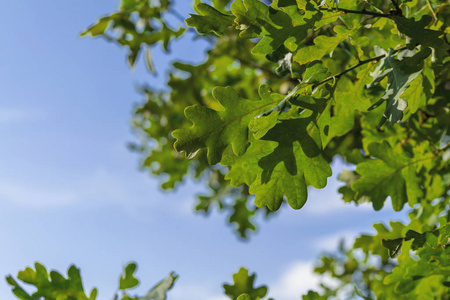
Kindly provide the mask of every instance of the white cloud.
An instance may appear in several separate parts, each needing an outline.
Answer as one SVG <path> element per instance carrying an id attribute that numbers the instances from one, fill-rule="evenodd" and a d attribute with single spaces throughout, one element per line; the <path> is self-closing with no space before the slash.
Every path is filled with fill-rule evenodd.
<path id="1" fill-rule="evenodd" d="M 339 213 L 352 212 L 361 212 L 361 210 L 372 210 L 372 205 L 369 203 L 363 203 L 358 205 L 358 206 L 353 203 L 345 203 L 342 199 L 342 195 L 338 192 L 338 188 L 342 185 L 334 180 L 330 180 L 330 181 L 326 188 L 321 190 L 313 189 L 309 189 L 309 195 L 307 203 L 303 209 L 305 213 L 317 215 L 323 215 Z"/>
<path id="2" fill-rule="evenodd" d="M 306 294 L 308 290 L 317 290 L 322 282 L 333 285 L 333 280 L 327 276 L 321 276 L 313 272 L 314 267 L 312 262 L 298 261 L 291 264 L 283 273 L 278 281 L 271 285 L 269 283 L 269 296 L 276 299 L 291 300 L 298 300 L 302 294 Z"/>
<path id="3" fill-rule="evenodd" d="M 320 251 L 334 251 L 337 247 L 342 239 L 344 239 L 346 247 L 350 247 L 351 246 L 356 236 L 357 237 L 360 233 L 361 232 L 348 230 L 349 231 L 341 231 L 330 235 L 322 236 L 315 240 L 313 243 L 314 248 L 315 248 Z"/>
<path id="4" fill-rule="evenodd" d="M 177 285 L 174 289 L 170 291 L 170 299 L 175 300 L 200 300 L 198 299 L 207 300 L 229 300 L 229 298 L 223 295 L 217 294 L 217 292 L 212 291 L 206 287 L 201 285 L 195 284 L 190 283 L 190 284 L 184 283 L 186 284 L 181 284 Z"/>

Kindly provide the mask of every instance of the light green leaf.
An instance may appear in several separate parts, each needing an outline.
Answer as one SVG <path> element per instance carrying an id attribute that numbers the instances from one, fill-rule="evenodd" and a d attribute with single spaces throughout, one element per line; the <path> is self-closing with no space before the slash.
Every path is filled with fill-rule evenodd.
<path id="1" fill-rule="evenodd" d="M 109 23 L 110 23 L 111 19 L 110 17 L 102 17 L 104 18 L 100 18 L 95 24 L 83 31 L 80 35 L 81 36 L 85 36 L 89 34 L 93 37 L 100 35 L 104 33 L 108 27 Z"/>
<path id="2" fill-rule="evenodd" d="M 255 129 L 254 133 L 256 138 L 263 136 L 267 131 L 275 125 L 274 121 L 276 116 L 283 111 L 289 109 L 290 105 L 288 101 L 296 95 L 301 90 L 305 89 L 310 88 L 315 84 L 320 82 L 327 78 L 330 74 L 327 68 L 322 67 L 322 62 L 318 61 L 315 61 L 308 64 L 303 76 L 303 80 L 291 91 L 275 106 L 261 114 L 257 116 L 251 125 Z M 265 120 L 261 117 L 267 116 L 271 115 L 270 119 Z"/>
<path id="3" fill-rule="evenodd" d="M 331 37 L 322 35 L 315 38 L 313 46 L 307 46 L 299 49 L 293 58 L 294 61 L 299 63 L 300 65 L 317 60 L 319 60 L 324 56 L 331 53 L 339 44 L 347 39 L 349 35 L 355 32 L 360 26 L 356 26 L 348 30 L 345 26 L 340 25 L 334 26 L 334 32 L 338 35 Z"/>
<path id="4" fill-rule="evenodd" d="M 401 61 L 395 58 L 394 52 L 391 48 L 387 54 L 383 49 L 375 47 L 377 55 L 385 54 L 385 56 L 380 62 L 380 64 L 372 74 L 374 80 L 369 87 L 371 87 L 381 82 L 386 76 L 388 80 L 385 93 L 383 97 L 369 108 L 369 110 L 375 109 L 385 102 L 387 102 L 385 111 L 377 128 L 379 128 L 389 119 L 390 126 L 402 120 L 404 110 L 405 110 L 408 105 L 406 101 L 400 97 L 407 88 L 409 83 L 415 79 L 420 73 L 423 67 L 423 60 L 431 54 L 431 49 L 427 48 L 410 57 L 403 58 Z"/>
<path id="5" fill-rule="evenodd" d="M 252 300 L 252 298 L 247 294 L 242 294 L 236 299 L 239 300 Z"/>
<path id="6" fill-rule="evenodd" d="M 357 76 L 357 80 L 353 83 L 345 77 L 338 81 L 334 96 L 336 104 L 334 106 L 334 114 L 330 121 L 330 126 L 327 143 L 334 137 L 343 135 L 350 131 L 354 126 L 355 114 L 356 111 L 365 111 L 370 104 L 370 99 L 365 92 L 365 86 L 370 80 L 369 76 L 372 66 L 370 63 L 368 66 L 360 71 Z"/>
<path id="7" fill-rule="evenodd" d="M 385 199 L 390 196 L 394 210 L 399 211 L 403 208 L 404 204 L 409 202 L 410 206 L 420 202 L 423 196 L 423 191 L 420 186 L 421 180 L 417 170 L 417 165 L 421 164 L 434 158 L 433 156 L 411 158 L 403 152 L 397 152 L 386 142 L 382 143 L 373 143 L 368 146 L 371 156 L 379 158 L 363 162 L 357 165 L 356 172 L 362 176 L 352 184 L 352 189 L 357 192 L 357 198 L 364 196 L 369 196 L 376 211 L 383 207 Z"/>
<path id="8" fill-rule="evenodd" d="M 121 276 L 119 282 L 120 282 L 119 287 L 119 289 L 124 290 L 129 289 L 135 287 L 139 284 L 139 281 L 134 275 L 135 272 L 137 267 L 135 263 L 130 263 L 125 267 L 124 272 Z"/>
<path id="9" fill-rule="evenodd" d="M 247 238 L 247 231 L 250 230 L 255 231 L 256 229 L 255 225 L 251 221 L 255 213 L 255 210 L 249 210 L 247 206 L 247 199 L 238 199 L 233 206 L 233 212 L 229 219 L 230 224 L 236 223 L 237 227 L 236 231 L 239 233 L 241 238 Z"/>
<path id="10" fill-rule="evenodd" d="M 174 145 L 176 150 L 186 152 L 187 157 L 192 158 L 201 149 L 206 147 L 208 151 L 207 155 L 209 164 L 215 164 L 220 161 L 224 150 L 228 145 L 232 146 L 233 152 L 237 155 L 243 155 L 248 146 L 248 126 L 250 121 L 257 115 L 263 112 L 273 105 L 281 101 L 284 95 L 274 94 L 267 85 L 262 85 L 258 91 L 262 100 L 256 101 L 248 100 L 240 97 L 233 88 L 229 87 L 224 88 L 218 87 L 213 90 L 213 96 L 223 105 L 224 110 L 218 111 L 205 107 L 197 106 L 193 106 L 186 108 L 185 113 L 186 117 L 194 123 L 192 127 L 184 129 L 177 129 L 172 134 L 177 140 Z"/>
<path id="11" fill-rule="evenodd" d="M 330 76 L 330 73 L 329 73 L 327 68 L 323 67 L 323 63 L 322 62 L 317 60 L 318 61 L 313 61 L 307 64 L 307 67 L 303 76 L 303 78 L 302 83 L 307 84 L 313 84 L 318 83 Z"/>
<path id="12" fill-rule="evenodd" d="M 323 14 L 318 9 L 316 5 L 312 2 L 307 2 L 305 6 L 302 14 L 294 0 L 283 1 L 283 5 L 279 2 L 270 7 L 258 0 L 235 0 L 231 6 L 231 10 L 236 17 L 235 21 L 243 32 L 240 37 L 247 38 L 263 37 L 253 49 L 251 53 L 258 54 L 270 54 L 276 51 L 279 47 L 283 45 L 292 52 L 296 50 L 300 42 L 305 39 L 309 31 L 313 28 L 316 21 L 320 20 Z"/>
<path id="13" fill-rule="evenodd" d="M 23 282 L 34 286 L 36 290 L 31 296 L 27 294 L 12 277 L 8 277 L 7 281 L 13 288 L 13 293 L 20 299 L 24 300 L 39 299 L 43 298 L 51 300 L 68 299 L 87 300 L 95 300 L 97 290 L 93 289 L 89 297 L 86 296 L 82 282 L 79 269 L 72 265 L 68 270 L 68 278 L 55 271 L 48 273 L 45 267 L 39 263 L 35 263 L 35 270 L 28 268 L 19 272 L 17 278 Z"/>
<path id="14" fill-rule="evenodd" d="M 30 300 L 32 299 L 30 295 L 16 282 L 12 276 L 7 276 L 6 279 L 7 283 L 13 288 L 12 291 L 16 297 L 22 300 Z"/>
<path id="15" fill-rule="evenodd" d="M 291 102 L 297 106 L 302 107 L 306 110 L 299 118 L 291 119 L 282 119 L 259 140 L 252 141 L 251 145 L 243 156 L 238 157 L 230 155 L 223 160 L 221 164 L 230 165 L 231 169 L 225 177 L 230 180 L 233 185 L 238 186 L 244 183 L 250 186 L 250 193 L 256 195 L 255 204 L 259 207 L 266 205 L 272 210 L 278 210 L 285 196 L 291 208 L 299 209 L 305 204 L 307 197 L 307 185 L 310 184 L 317 188 L 325 188 L 327 177 L 331 176 L 331 168 L 321 155 L 325 126 L 329 124 L 329 112 L 330 102 L 325 99 L 314 99 L 308 96 L 303 96 Z"/>
<path id="16" fill-rule="evenodd" d="M 237 273 L 233 275 L 233 279 L 234 285 L 224 284 L 223 286 L 226 295 L 234 299 L 238 298 L 240 296 L 245 293 L 251 299 L 257 299 L 261 298 L 265 296 L 267 292 L 267 286 L 253 287 L 256 275 L 256 274 L 249 275 L 249 271 L 242 267 Z"/>

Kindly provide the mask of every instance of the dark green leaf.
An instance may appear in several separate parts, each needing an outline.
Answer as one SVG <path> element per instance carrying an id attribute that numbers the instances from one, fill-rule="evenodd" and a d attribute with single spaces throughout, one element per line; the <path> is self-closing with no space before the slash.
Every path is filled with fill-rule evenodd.
<path id="1" fill-rule="evenodd" d="M 186 19 L 186 23 L 188 26 L 195 27 L 199 33 L 206 33 L 213 32 L 218 35 L 221 35 L 225 29 L 232 25 L 234 21 L 234 16 L 226 15 L 220 12 L 211 6 L 204 3 L 200 3 L 196 5 L 196 10 L 202 15 L 191 14 L 190 18 Z"/>

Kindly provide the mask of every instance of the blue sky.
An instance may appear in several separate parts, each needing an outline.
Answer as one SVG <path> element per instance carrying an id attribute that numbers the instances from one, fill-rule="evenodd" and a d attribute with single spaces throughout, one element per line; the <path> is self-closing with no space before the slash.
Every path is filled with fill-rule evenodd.
<path id="1" fill-rule="evenodd" d="M 141 100 L 135 88 L 140 82 L 163 88 L 168 64 L 175 59 L 191 62 L 202 62 L 204 46 L 190 36 L 172 45 L 172 53 L 168 57 L 156 48 L 153 55 L 159 77 L 149 76 L 141 60 L 136 70 L 130 71 L 125 62 L 125 51 L 100 39 L 79 38 L 78 34 L 97 18 L 116 9 L 118 1 L 57 1 L 43 0 L 39 1 L 8 1 L 2 4 L 4 13 L 0 33 L 2 37 L 0 63 L 0 134 L 3 144 L 0 150 L 0 237 L 3 242 L 0 251 L 0 275 L 13 274 L 38 260 L 49 268 L 65 272 L 72 262 L 81 268 L 86 288 L 99 287 L 99 299 L 112 299 L 122 267 L 129 261 L 137 261 L 141 286 L 135 291 L 143 293 L 171 271 L 176 271 L 181 277 L 169 295 L 169 300 L 222 299 L 222 282 L 231 282 L 231 277 L 242 265 L 258 273 L 257 284 L 264 283 L 272 287 L 270 294 L 278 299 L 298 299 L 299 292 L 317 283 L 317 278 L 310 275 L 311 266 L 322 251 L 335 248 L 340 236 L 350 237 L 361 231 L 371 232 L 371 223 L 391 219 L 405 219 L 404 213 L 395 213 L 389 208 L 375 213 L 369 206 L 356 207 L 343 204 L 336 191 L 339 185 L 334 174 L 325 190 L 312 191 L 304 210 L 294 211 L 286 208 L 266 223 L 259 219 L 260 231 L 248 242 L 240 242 L 225 224 L 226 215 L 215 213 L 206 218 L 192 212 L 195 196 L 203 188 L 189 181 L 173 193 L 163 193 L 159 188 L 158 180 L 139 170 L 139 156 L 127 150 L 127 143 L 136 140 L 129 125 L 133 106 Z M 15 299 L 3 279 L 0 283 L 0 299 Z M 178 11 L 185 15 L 190 11 L 189 1 L 178 0 Z M 343 164 L 336 161 L 334 167 L 336 175 Z"/>

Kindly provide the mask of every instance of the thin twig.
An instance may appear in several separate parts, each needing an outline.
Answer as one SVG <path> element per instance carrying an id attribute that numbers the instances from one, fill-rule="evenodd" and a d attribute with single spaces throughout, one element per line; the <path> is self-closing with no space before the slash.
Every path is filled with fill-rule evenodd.
<path id="1" fill-rule="evenodd" d="M 383 54 L 363 61 L 361 61 L 357 64 L 335 75 L 329 77 L 316 84 L 313 85 L 313 89 L 318 86 L 326 82 L 339 78 L 345 74 L 365 64 L 369 63 L 373 61 L 379 60 L 385 57 L 387 55 Z M 398 49 L 393 51 L 392 54 L 394 54 L 406 48 L 407 47 L 402 47 Z"/>
<path id="2" fill-rule="evenodd" d="M 361 66 L 370 62 L 378 60 L 383 58 L 387 55 L 383 54 L 363 61 L 361 61 L 357 64 L 335 75 L 329 77 L 316 84 L 314 84 L 313 89 L 318 86 L 329 81 L 339 78 L 345 74 Z"/>
<path id="3" fill-rule="evenodd" d="M 437 20 L 437 16 L 429 0 L 426 0 L 428 7 L 430 10 L 433 16 L 434 22 L 433 20 L 433 25 Z"/>
<path id="4" fill-rule="evenodd" d="M 172 6 L 170 10 L 167 11 L 170 13 L 175 17 L 181 22 L 184 24 L 185 24 L 185 17 L 183 16 L 174 9 L 173 8 Z"/>
<path id="5" fill-rule="evenodd" d="M 399 6 L 397 1 L 395 0 L 391 0 L 391 2 L 395 8 L 395 9 L 399 15 L 402 15 L 402 11 Z"/>
<path id="6" fill-rule="evenodd" d="M 391 18 L 393 16 L 389 14 L 378 13 L 369 11 L 368 11 L 364 9 L 360 11 L 355 10 L 351 10 L 347 9 L 338 8 L 335 10 L 340 11 L 345 13 L 354 14 L 369 15 L 377 17 Z M 329 11 L 329 9 L 327 8 L 319 8 L 319 10 L 324 11 Z"/>

